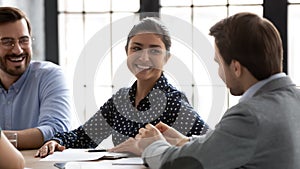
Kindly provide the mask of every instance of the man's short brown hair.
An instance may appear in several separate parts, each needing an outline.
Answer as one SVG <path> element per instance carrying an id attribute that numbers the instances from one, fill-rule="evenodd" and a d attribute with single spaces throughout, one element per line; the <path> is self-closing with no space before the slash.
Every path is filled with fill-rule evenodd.
<path id="1" fill-rule="evenodd" d="M 31 36 L 31 25 L 29 20 L 26 16 L 24 12 L 17 8 L 13 7 L 0 7 L 0 25 L 3 24 L 11 22 L 14 22 L 20 20 L 24 18 L 26 21 L 29 33 Z"/>
<path id="2" fill-rule="evenodd" d="M 210 30 L 210 34 L 215 38 L 215 42 L 220 52 L 221 56 L 228 65 L 230 64 L 232 60 L 236 60 L 240 62 L 243 66 L 247 68 L 257 80 L 263 80 L 276 73 L 282 72 L 282 67 L 283 53 L 282 42 L 279 33 L 275 27 L 271 22 L 266 19 L 262 18 L 255 14 L 246 12 L 243 12 L 224 19 L 212 26 Z"/>

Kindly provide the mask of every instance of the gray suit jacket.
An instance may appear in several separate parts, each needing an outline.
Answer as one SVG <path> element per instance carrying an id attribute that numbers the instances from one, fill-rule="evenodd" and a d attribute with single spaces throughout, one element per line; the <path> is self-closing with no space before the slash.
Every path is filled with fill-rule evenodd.
<path id="1" fill-rule="evenodd" d="M 253 97 L 245 101 L 239 103 L 226 111 L 220 122 L 216 126 L 215 130 L 210 132 L 204 137 L 198 137 L 181 148 L 175 147 L 168 147 L 160 157 L 159 166 L 164 169 L 179 169 L 195 168 L 199 169 L 203 168 L 208 169 L 233 169 L 237 168 L 250 169 L 300 169 L 300 91 L 295 88 L 295 86 L 288 77 L 285 77 L 273 80 L 264 85 Z M 155 142 L 147 148 L 157 148 L 166 147 L 166 142 Z M 145 158 L 146 162 L 151 162 L 151 158 L 148 153 L 149 159 Z"/>

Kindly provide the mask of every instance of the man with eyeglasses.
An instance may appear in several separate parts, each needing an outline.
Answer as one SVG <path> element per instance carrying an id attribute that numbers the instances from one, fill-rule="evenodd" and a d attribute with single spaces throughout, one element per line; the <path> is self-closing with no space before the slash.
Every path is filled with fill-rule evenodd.
<path id="1" fill-rule="evenodd" d="M 64 75 L 60 67 L 50 62 L 42 61 L 31 61 L 32 51 L 31 25 L 28 19 L 22 11 L 13 7 L 0 7 L 0 125 L 5 134 L 13 132 L 16 132 L 18 137 L 17 149 L 31 149 L 41 147 L 44 141 L 50 139 L 57 131 L 67 131 L 70 129 L 71 109 L 71 94 L 66 82 Z"/>

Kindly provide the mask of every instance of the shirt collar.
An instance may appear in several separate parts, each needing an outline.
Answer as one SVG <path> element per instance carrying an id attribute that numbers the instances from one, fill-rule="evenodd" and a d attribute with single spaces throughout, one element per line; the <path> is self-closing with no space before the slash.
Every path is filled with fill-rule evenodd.
<path id="1" fill-rule="evenodd" d="M 266 79 L 262 80 L 258 82 L 253 85 L 248 89 L 246 91 L 242 96 L 239 101 L 240 102 L 247 100 L 252 97 L 253 97 L 254 94 L 264 85 L 270 81 L 283 77 L 287 76 L 286 75 L 286 74 L 282 72 L 283 73 L 278 73 L 273 75 Z"/>
<path id="2" fill-rule="evenodd" d="M 168 87 L 168 83 L 167 79 L 164 75 L 163 72 L 160 77 L 156 82 L 154 86 L 149 93 L 155 89 L 160 89 L 164 91 L 167 90 L 164 88 Z M 137 81 L 135 81 L 135 82 L 131 87 L 129 91 L 130 98 L 131 102 L 134 102 L 135 98 L 136 91 L 137 87 Z M 147 98 L 149 94 L 145 97 Z"/>

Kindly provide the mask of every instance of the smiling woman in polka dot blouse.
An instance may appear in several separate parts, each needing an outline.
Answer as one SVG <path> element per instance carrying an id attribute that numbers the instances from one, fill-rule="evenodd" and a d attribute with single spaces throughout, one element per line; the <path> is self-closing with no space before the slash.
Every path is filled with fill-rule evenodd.
<path id="1" fill-rule="evenodd" d="M 44 157 L 52 153 L 56 150 L 62 150 L 66 148 L 95 148 L 105 139 L 111 135 L 115 146 L 138 134 L 138 130 L 149 123 L 154 125 L 161 121 L 171 126 L 183 134 L 187 136 L 204 134 L 207 130 L 208 126 L 201 118 L 189 103 L 185 95 L 169 84 L 163 73 L 163 67 L 167 62 L 170 57 L 170 53 L 171 41 L 169 33 L 166 27 L 159 21 L 153 18 L 145 18 L 133 27 L 128 36 L 127 43 L 125 47 L 127 56 L 127 64 L 130 71 L 134 74 L 137 79 L 133 85 L 129 88 L 122 88 L 116 93 L 84 124 L 76 129 L 68 132 L 57 133 L 51 140 L 47 142 L 37 151 L 36 156 Z"/>

